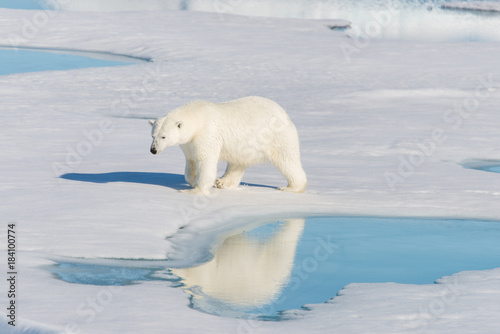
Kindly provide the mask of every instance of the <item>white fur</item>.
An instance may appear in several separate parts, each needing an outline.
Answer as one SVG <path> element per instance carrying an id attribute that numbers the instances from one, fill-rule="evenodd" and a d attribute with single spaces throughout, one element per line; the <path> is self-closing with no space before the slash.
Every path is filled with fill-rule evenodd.
<path id="1" fill-rule="evenodd" d="M 150 150 L 154 155 L 171 146 L 180 145 L 186 157 L 185 179 L 195 189 L 191 191 L 207 193 L 214 185 L 219 188 L 233 188 L 238 186 L 245 170 L 249 166 L 267 162 L 273 163 L 287 179 L 289 185 L 279 189 L 284 191 L 303 192 L 307 183 L 306 176 L 301 164 L 298 135 L 295 127 L 286 113 L 277 103 L 263 97 L 247 97 L 222 103 L 214 103 L 202 101 L 191 102 L 176 109 L 155 121 L 151 121 L 153 142 Z M 223 178 L 216 179 L 218 160 L 226 161 L 228 165 Z"/>

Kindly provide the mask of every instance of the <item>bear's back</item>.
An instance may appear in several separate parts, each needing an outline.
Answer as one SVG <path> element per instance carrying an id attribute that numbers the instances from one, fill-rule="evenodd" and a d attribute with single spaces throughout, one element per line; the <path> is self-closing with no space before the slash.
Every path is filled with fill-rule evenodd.
<path id="1" fill-rule="evenodd" d="M 264 118 L 268 115 L 274 115 L 277 117 L 287 117 L 287 115 L 283 108 L 278 104 L 271 100 L 263 97 L 255 96 L 250 96 L 246 97 L 215 104 L 223 111 L 228 112 L 242 116 L 242 114 L 248 114 L 254 117 L 259 116 Z"/>
<path id="2" fill-rule="evenodd" d="M 250 96 L 217 104 L 219 122 L 217 126 L 222 144 L 221 159 L 230 162 L 236 162 L 243 165 L 251 165 L 264 162 L 268 162 L 272 153 L 277 145 L 282 139 L 296 136 L 296 129 L 286 113 L 275 101 L 260 97 Z"/>

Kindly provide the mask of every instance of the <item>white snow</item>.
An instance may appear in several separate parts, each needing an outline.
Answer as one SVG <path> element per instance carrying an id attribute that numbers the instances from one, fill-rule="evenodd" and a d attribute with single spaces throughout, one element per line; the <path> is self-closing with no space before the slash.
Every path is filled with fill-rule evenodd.
<path id="1" fill-rule="evenodd" d="M 178 10 L 200 11 L 221 14 L 245 15 L 265 17 L 292 18 L 324 20 L 337 20 L 342 26 L 351 21 L 351 34 L 360 38 L 378 38 L 404 40 L 437 41 L 480 41 L 489 40 L 500 41 L 499 17 L 495 15 L 476 15 L 479 10 L 488 10 L 490 14 L 498 9 L 498 2 L 488 1 L 444 2 L 440 0 L 415 1 L 411 0 L 358 0 L 354 1 L 348 0 L 244 0 L 111 0 L 104 1 L 93 0 L 44 0 L 46 7 L 59 10 L 80 11 L 155 11 Z M 450 12 L 451 8 L 455 9 L 459 8 L 468 10 Z"/>
<path id="2" fill-rule="evenodd" d="M 263 18 L 183 11 L 113 12 L 55 12 L 0 9 L 0 45 L 97 51 L 146 58 L 155 62 L 116 67 L 17 74 L 0 77 L 1 112 L 0 133 L 2 221 L 17 223 L 19 276 L 19 325 L 15 331 L 0 318 L 1 333 L 50 333 L 52 329 L 69 333 L 153 333 L 163 331 L 179 333 L 301 333 L 305 332 L 378 333 L 444 333 L 495 332 L 499 327 L 500 270 L 458 273 L 434 285 L 374 284 L 350 284 L 328 303 L 310 306 L 311 311 L 299 311 L 299 319 L 276 323 L 247 321 L 209 315 L 190 309 L 187 294 L 165 282 L 147 282 L 119 288 L 71 284 L 55 279 L 42 267 L 61 257 L 75 257 L 98 262 L 105 258 L 141 259 L 150 267 L 164 264 L 152 260 L 196 261 L 215 236 L 278 218 L 315 215 L 406 216 L 489 219 L 500 220 L 500 175 L 464 168 L 461 164 L 471 160 L 500 160 L 499 141 L 500 68 L 497 42 L 425 42 L 351 38 L 327 28 L 327 21 Z M 222 101 L 247 95 L 261 95 L 275 100 L 285 108 L 298 128 L 309 186 L 305 194 L 287 194 L 268 187 L 242 186 L 236 191 L 215 190 L 211 199 L 177 193 L 183 186 L 184 161 L 180 149 L 172 148 L 155 157 L 149 153 L 150 127 L 146 121 L 195 98 Z M 272 166 L 250 168 L 242 181 L 255 185 L 282 186 L 286 182 Z M 185 246 L 195 243 L 200 248 L 183 259 Z M 8 249 L 3 236 L 0 249 Z M 4 279 L 0 291 L 7 291 Z"/>

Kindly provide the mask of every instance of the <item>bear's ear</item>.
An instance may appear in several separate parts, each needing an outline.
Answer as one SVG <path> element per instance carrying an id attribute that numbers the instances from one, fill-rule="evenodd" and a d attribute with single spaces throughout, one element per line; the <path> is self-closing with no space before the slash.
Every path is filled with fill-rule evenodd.
<path id="1" fill-rule="evenodd" d="M 154 120 L 149 120 L 150 125 L 153 126 L 154 126 L 154 125 L 156 121 Z"/>
<path id="2" fill-rule="evenodd" d="M 180 129 L 182 126 L 183 125 L 181 121 L 178 121 L 176 124 L 176 126 Z"/>

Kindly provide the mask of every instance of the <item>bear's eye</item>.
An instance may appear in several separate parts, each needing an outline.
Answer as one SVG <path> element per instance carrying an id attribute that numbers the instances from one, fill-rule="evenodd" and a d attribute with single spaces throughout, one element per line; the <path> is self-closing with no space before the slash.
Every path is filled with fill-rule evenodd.
<path id="1" fill-rule="evenodd" d="M 179 129 L 182 127 L 182 123 L 180 122 L 179 123 L 178 121 L 177 126 Z"/>
<path id="2" fill-rule="evenodd" d="M 161 139 L 165 139 L 167 137 L 164 136 L 162 137 L 161 138 Z"/>

